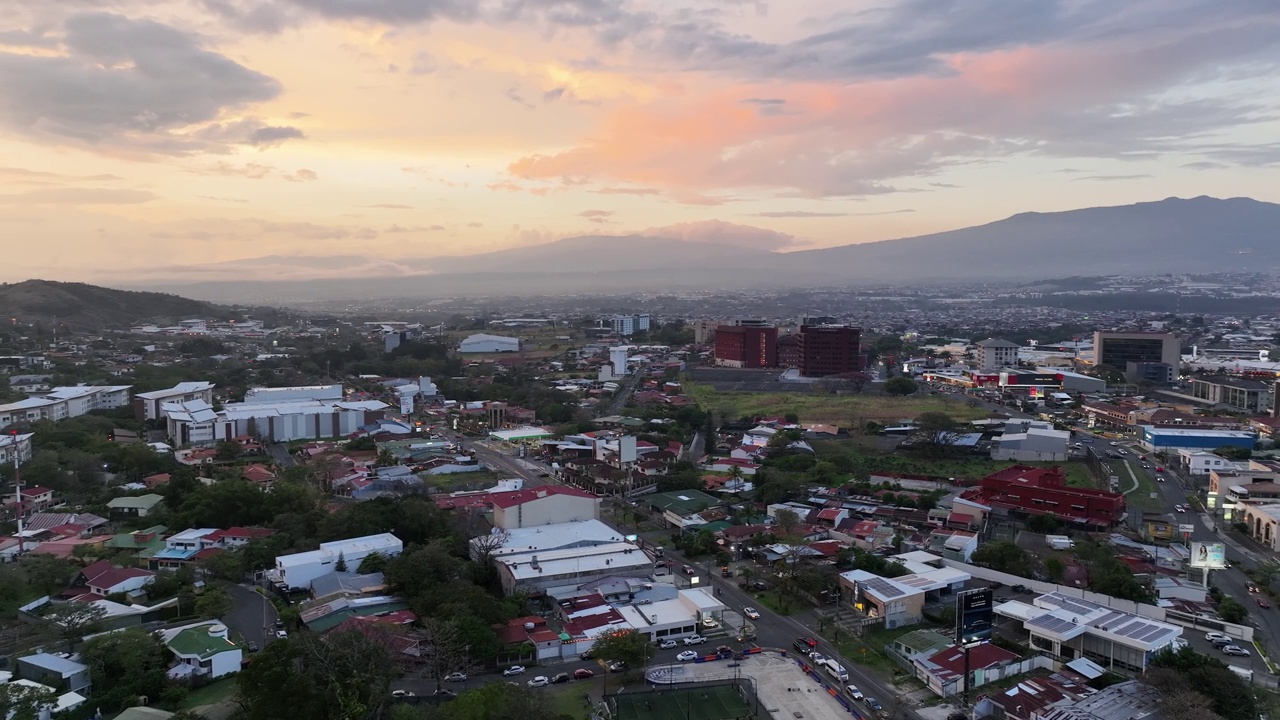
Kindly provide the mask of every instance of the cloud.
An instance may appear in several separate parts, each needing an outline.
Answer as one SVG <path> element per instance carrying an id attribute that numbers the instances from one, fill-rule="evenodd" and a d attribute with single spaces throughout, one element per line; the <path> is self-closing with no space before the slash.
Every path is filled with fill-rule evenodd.
<path id="1" fill-rule="evenodd" d="M 897 210 L 872 212 L 867 212 L 853 213 L 852 216 L 878 216 L 915 213 L 915 209 L 901 209 Z"/>
<path id="2" fill-rule="evenodd" d="M 467 227 L 474 228 L 479 228 L 484 226 L 484 223 L 476 221 L 471 222 L 467 223 Z"/>
<path id="3" fill-rule="evenodd" d="M 390 25 L 424 22 L 442 19 L 464 22 L 476 19 L 480 12 L 480 4 L 474 0 L 288 0 L 295 6 L 331 19 L 373 21 Z"/>
<path id="4" fill-rule="evenodd" d="M 578 216 L 586 219 L 591 222 L 601 224 L 610 222 L 610 218 L 615 215 L 615 211 L 597 210 L 585 210 L 578 213 Z"/>
<path id="5" fill-rule="evenodd" d="M 1126 181 L 1151 178 L 1153 176 L 1149 174 L 1111 174 L 1109 175 L 1096 175 L 1073 178 L 1073 181 L 1100 181 L 1104 182 L 1119 181 Z"/>
<path id="6" fill-rule="evenodd" d="M 608 187 L 591 190 L 590 192 L 597 194 L 610 195 L 621 195 L 650 196 L 659 195 L 663 192 L 656 188 L 652 188 Z"/>
<path id="7" fill-rule="evenodd" d="M 158 199 L 158 195 L 149 191 L 126 189 L 92 188 L 50 188 L 33 190 L 18 194 L 0 195 L 0 204 L 45 204 L 68 205 L 116 205 L 145 203 Z"/>
<path id="8" fill-rule="evenodd" d="M 937 188 L 950 189 L 961 188 L 962 186 L 957 184 L 942 182 L 929 182 L 929 186 Z"/>
<path id="9" fill-rule="evenodd" d="M 87 181 L 94 182 L 108 182 L 121 180 L 121 177 L 113 174 L 71 175 L 46 171 L 40 171 L 14 167 L 0 167 L 0 177 L 9 183 L 33 185 L 48 185 L 63 182 Z"/>
<path id="10" fill-rule="evenodd" d="M 430 231 L 437 232 L 446 230 L 445 226 L 436 224 L 438 225 L 433 225 L 428 228 Z"/>
<path id="11" fill-rule="evenodd" d="M 428 229 L 420 226 L 401 226 L 397 224 L 393 224 L 382 231 L 383 233 L 392 234 L 397 234 L 422 232 Z"/>
<path id="12" fill-rule="evenodd" d="M 300 168 L 291 174 L 284 174 L 284 179 L 294 182 L 308 182 L 318 180 L 319 177 L 317 172 L 304 168 Z"/>
<path id="13" fill-rule="evenodd" d="M 415 209 L 413 206 L 401 204 L 383 203 L 376 203 L 378 204 L 361 205 L 362 208 L 384 209 L 401 210 L 410 210 Z"/>
<path id="14" fill-rule="evenodd" d="M 46 143 L 81 146 L 96 151 L 179 155 L 200 152 L 227 152 L 229 143 L 254 141 L 256 129 L 237 139 L 224 137 L 227 126 L 217 124 L 226 115 L 278 97 L 282 88 L 276 80 L 202 47 L 197 37 L 154 20 L 128 18 L 111 13 L 80 13 L 64 20 L 61 54 L 0 53 L 0 129 Z"/>
<path id="15" fill-rule="evenodd" d="M 566 88 L 562 87 L 557 87 L 543 93 L 542 98 L 544 102 L 553 102 L 560 99 L 566 93 Z"/>
<path id="16" fill-rule="evenodd" d="M 843 217 L 848 215 L 848 213 L 840 212 L 828 212 L 800 211 L 769 211 L 753 213 L 751 214 L 756 217 L 775 218 L 820 218 Z"/>
<path id="17" fill-rule="evenodd" d="M 1195 170 L 1206 170 L 1223 169 L 1231 167 L 1229 164 L 1215 161 L 1197 161 L 1183 164 L 1179 167 Z"/>
<path id="18" fill-rule="evenodd" d="M 258 147 L 273 147 L 289 139 L 298 139 L 307 137 L 299 128 L 287 126 L 265 126 L 252 131 L 244 143 Z"/>
<path id="19" fill-rule="evenodd" d="M 210 165 L 184 168 L 186 172 L 198 174 L 208 174 L 228 176 L 237 176 L 255 180 L 265 178 L 277 171 L 274 166 L 251 162 L 237 165 L 224 161 L 218 161 Z"/>
<path id="20" fill-rule="evenodd" d="M 778 250 L 794 244 L 795 240 L 794 236 L 773 230 L 715 220 L 682 223 L 661 227 L 651 228 L 640 233 L 645 236 L 673 238 L 686 241 L 724 245 L 756 250 Z"/>

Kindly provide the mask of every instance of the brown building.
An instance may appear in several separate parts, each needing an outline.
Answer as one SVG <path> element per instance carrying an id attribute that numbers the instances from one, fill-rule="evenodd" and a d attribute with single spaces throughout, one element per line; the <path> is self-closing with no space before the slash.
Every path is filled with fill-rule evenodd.
<path id="1" fill-rule="evenodd" d="M 803 354 L 800 335 L 786 335 L 777 339 L 777 366 L 783 368 L 799 368 L 802 363 Z"/>
<path id="2" fill-rule="evenodd" d="M 800 366 L 802 375 L 809 377 L 818 377 L 841 374 L 860 370 L 860 328 L 834 325 L 802 326 L 799 335 L 801 341 L 802 359 Z"/>
<path id="3" fill-rule="evenodd" d="M 776 363 L 778 334 L 776 327 L 722 326 L 716 329 L 715 342 L 715 358 L 718 365 L 741 368 L 761 368 L 774 367 Z"/>

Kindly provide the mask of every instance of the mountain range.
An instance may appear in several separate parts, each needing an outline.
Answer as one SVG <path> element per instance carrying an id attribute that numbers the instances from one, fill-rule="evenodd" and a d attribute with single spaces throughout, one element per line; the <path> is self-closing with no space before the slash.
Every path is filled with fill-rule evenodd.
<path id="1" fill-rule="evenodd" d="M 0 284 L 0 317 L 17 319 L 25 323 L 39 323 L 47 328 L 62 327 L 74 330 L 91 330 L 105 328 L 117 328 L 145 322 L 168 324 L 190 317 L 204 318 L 223 313 L 224 309 L 209 303 L 164 293 L 123 291 L 82 283 L 71 283 L 42 280 L 29 280 L 18 283 Z"/>
<path id="2" fill-rule="evenodd" d="M 1276 268 L 1277 239 L 1280 234 L 1280 205 L 1243 198 L 1220 199 L 1203 196 L 1051 213 L 1023 213 L 985 225 L 908 238 L 792 252 L 745 248 L 732 244 L 643 235 L 573 237 L 539 245 L 466 256 L 389 260 L 359 256 L 286 258 L 268 257 L 185 269 L 186 276 L 232 278 L 245 268 L 279 268 L 273 281 L 216 280 L 201 282 L 148 284 L 150 288 L 213 300 L 268 301 L 479 295 L 517 295 L 745 287 L 806 287 L 972 281 L 1020 282 L 1078 275 L 1146 275 L 1170 273 L 1263 272 Z M 351 270 L 343 277 L 334 277 L 334 268 Z M 742 233 L 763 232 L 757 228 L 741 227 Z"/>

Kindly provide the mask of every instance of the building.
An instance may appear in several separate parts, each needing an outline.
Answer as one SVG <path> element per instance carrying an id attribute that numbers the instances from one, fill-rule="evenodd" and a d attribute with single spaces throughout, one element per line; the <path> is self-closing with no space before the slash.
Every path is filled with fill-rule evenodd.
<path id="1" fill-rule="evenodd" d="M 1180 449 L 1178 452 L 1180 464 L 1184 471 L 1192 475 L 1207 475 L 1215 471 L 1230 471 L 1235 464 L 1211 452 L 1194 450 Z"/>
<path id="2" fill-rule="evenodd" d="M 211 405 L 213 401 L 214 384 L 209 382 L 197 381 L 179 383 L 171 388 L 135 394 L 134 399 L 135 410 L 139 420 L 159 420 L 163 418 L 161 409 L 163 404 L 167 402 L 184 402 L 196 400 L 201 400 Z"/>
<path id="3" fill-rule="evenodd" d="M 646 313 L 645 314 L 627 315 L 614 315 L 611 319 L 611 324 L 614 335 L 629 336 L 637 332 L 645 332 L 649 330 L 651 326 L 651 316 Z"/>
<path id="4" fill-rule="evenodd" d="M 1124 369 L 1125 380 L 1132 384 L 1148 383 L 1152 385 L 1165 386 L 1173 384 L 1177 377 L 1177 366 L 1161 362 L 1140 362 L 1128 361 Z"/>
<path id="5" fill-rule="evenodd" d="M 1189 394 L 1201 401 L 1214 405 L 1222 405 L 1232 410 L 1252 414 L 1269 414 L 1272 410 L 1274 384 L 1254 379 L 1222 376 L 1193 377 L 1190 382 Z"/>
<path id="6" fill-rule="evenodd" d="M 653 560 L 634 543 L 625 539 L 619 532 L 600 521 L 592 520 L 520 528 L 489 536 L 481 536 L 471 541 L 471 555 L 477 558 L 486 553 L 492 557 L 497 567 L 504 590 L 508 595 L 520 592 L 539 596 L 548 588 L 586 583 L 606 576 L 647 577 L 653 574 Z"/>
<path id="7" fill-rule="evenodd" d="M 1078 699 L 1063 698 L 1036 715 L 1037 720 L 1146 720 L 1165 717 L 1161 712 L 1161 698 L 1159 692 L 1152 686 L 1136 680 L 1132 680 L 1107 687 L 1095 693 Z"/>
<path id="8" fill-rule="evenodd" d="M 94 410 L 119 408 L 128 404 L 130 386 L 101 386 L 78 385 L 55 387 L 33 394 L 25 400 L 0 405 L 0 428 L 20 422 L 34 422 L 42 419 L 56 421 L 84 415 Z"/>
<path id="9" fill-rule="evenodd" d="M 1182 627 L 1117 610 L 1089 601 L 1055 592 L 1034 598 L 1033 604 L 1016 601 L 1000 603 L 993 609 L 996 615 L 1021 621 L 1029 637 L 1029 646 L 1056 660 L 1065 661 L 1085 657 L 1105 669 L 1128 675 L 1140 675 L 1145 672 L 1155 654 L 1181 637 Z"/>
<path id="10" fill-rule="evenodd" d="M 167 673 L 168 678 L 175 680 L 190 680 L 196 677 L 211 681 L 240 671 L 242 660 L 242 648 L 228 637 L 228 627 L 218 622 L 198 624 L 161 632 L 166 646 L 172 652 L 177 662 Z"/>
<path id="11" fill-rule="evenodd" d="M 1020 656 L 991 643 L 982 643 L 974 646 L 968 651 L 968 658 L 964 648 L 955 645 L 939 650 L 931 655 L 916 657 L 912 662 L 916 677 L 921 680 L 936 694 L 943 698 L 961 695 L 965 690 L 965 673 L 969 675 L 968 689 L 972 689 L 1023 673 L 1028 669 Z"/>
<path id="12" fill-rule="evenodd" d="M 1065 474 L 1059 468 L 1043 468 L 1015 465 L 982 478 L 979 487 L 966 490 L 960 497 L 968 502 L 1009 513 L 1032 515 L 1049 515 L 1069 522 L 1101 528 L 1111 527 L 1124 520 L 1126 503 L 1123 494 L 1087 488 L 1072 487 L 1066 484 Z"/>
<path id="13" fill-rule="evenodd" d="M 1248 534 L 1256 541 L 1274 551 L 1280 551 L 1280 503 L 1272 502 L 1265 502 L 1257 504 L 1244 504 L 1235 508 L 1235 517 L 1248 528 Z"/>
<path id="14" fill-rule="evenodd" d="M 270 579 L 286 591 L 307 590 L 316 578 L 342 569 L 339 565 L 345 565 L 346 572 L 358 572 L 363 559 L 374 553 L 387 557 L 397 557 L 403 550 L 403 541 L 389 533 L 380 534 L 322 543 L 318 550 L 276 557 L 275 569 L 269 572 Z"/>
<path id="15" fill-rule="evenodd" d="M 842 374 L 861 370 L 860 328 L 836 325 L 819 325 L 817 326 L 801 326 L 799 334 L 802 352 L 801 375 L 808 377 L 818 377 Z"/>
<path id="16" fill-rule="evenodd" d="M 489 493 L 488 499 L 493 511 L 493 526 L 502 530 L 512 530 L 529 527 L 599 519 L 600 495 L 566 486 L 546 485 L 540 487 L 514 491 Z"/>
<path id="17" fill-rule="evenodd" d="M 728 367 L 743 368 L 765 368 L 775 366 L 778 331 L 774 327 L 722 326 L 716 330 L 715 343 L 715 352 L 716 364 Z"/>
<path id="18" fill-rule="evenodd" d="M 165 403 L 162 408 L 171 440 L 177 445 L 207 445 L 248 435 L 266 442 L 290 442 L 298 440 L 349 436 L 361 428 L 382 418 L 388 406 L 380 401 L 372 400 L 357 401 L 291 399 L 269 400 L 256 396 L 254 402 L 231 403 L 216 411 L 202 400 L 179 403 Z"/>
<path id="19" fill-rule="evenodd" d="M 44 652 L 40 652 L 33 655 L 18 658 L 17 662 L 18 670 L 22 677 L 50 686 L 64 688 L 68 691 L 87 695 L 91 688 L 90 672 L 88 666 L 62 657 Z"/>
<path id="20" fill-rule="evenodd" d="M 871 618 L 882 618 L 886 629 L 912 626 L 921 623 L 926 591 L 888 578 L 884 578 L 862 570 L 853 570 L 841 574 L 839 580 L 843 595 L 858 611 Z"/>
<path id="21" fill-rule="evenodd" d="M 342 400 L 345 394 L 342 384 L 330 384 L 314 386 L 265 387 L 255 387 L 247 390 L 243 400 L 244 404 L 277 403 L 296 401 L 314 401 L 321 402 Z"/>
<path id="22" fill-rule="evenodd" d="M 782 368 L 800 368 L 803 361 L 803 349 L 800 337 L 795 334 L 778 337 L 776 345 L 776 366 Z"/>
<path id="23" fill-rule="evenodd" d="M 164 500 L 163 496 L 156 494 L 146 494 L 139 496 L 128 496 L 114 498 L 106 503 L 113 517 L 146 517 Z"/>
<path id="24" fill-rule="evenodd" d="M 1183 449 L 1192 450 L 1213 450 L 1223 446 L 1250 449 L 1254 447 L 1257 437 L 1253 432 L 1248 431 L 1161 427 L 1140 424 L 1141 446 L 1151 452 L 1176 452 Z"/>
<path id="25" fill-rule="evenodd" d="M 724 321 L 716 320 L 699 319 L 686 322 L 686 326 L 692 328 L 694 335 L 694 343 L 700 345 L 713 343 L 716 331 L 720 326 L 730 324 Z"/>
<path id="26" fill-rule="evenodd" d="M 63 595 L 73 597 L 92 593 L 104 597 L 117 593 L 127 593 L 140 590 L 155 581 L 155 573 L 144 569 L 129 567 L 122 568 L 114 566 L 109 560 L 101 560 L 83 568 L 72 581 L 71 587 Z"/>
<path id="27" fill-rule="evenodd" d="M 19 464 L 29 461 L 32 455 L 32 440 L 34 433 L 7 433 L 0 436 L 0 465 L 7 466 L 12 466 L 16 460 Z"/>
<path id="28" fill-rule="evenodd" d="M 479 333 L 471 335 L 461 341 L 458 347 L 458 353 L 489 353 L 518 352 L 520 348 L 519 338 Z"/>
<path id="29" fill-rule="evenodd" d="M 1170 333 L 1148 332 L 1129 332 L 1095 331 L 1094 336 L 1094 365 L 1105 365 L 1121 370 L 1127 369 L 1130 362 L 1139 363 L 1162 363 L 1176 368 L 1180 366 L 1181 348 L 1178 338 Z"/>
<path id="30" fill-rule="evenodd" d="M 1005 426 L 1003 434 L 996 439 L 991 450 L 991 459 L 1024 462 L 1067 462 L 1071 432 L 1055 430 L 1051 423 L 1039 421 L 1009 421 Z"/>
<path id="31" fill-rule="evenodd" d="M 1018 353 L 1019 345 L 1005 340 L 994 338 L 988 338 L 977 343 L 975 347 L 975 353 L 978 371 L 987 373 L 996 372 L 1003 368 L 1016 367 L 1018 363 Z"/>

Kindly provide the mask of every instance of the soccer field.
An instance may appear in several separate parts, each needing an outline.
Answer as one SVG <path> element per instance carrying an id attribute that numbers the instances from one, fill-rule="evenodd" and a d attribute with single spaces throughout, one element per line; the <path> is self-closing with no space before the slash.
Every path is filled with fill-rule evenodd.
<path id="1" fill-rule="evenodd" d="M 731 685 L 710 687 L 675 688 L 643 693 L 629 693 L 613 697 L 615 720 L 733 720 L 751 717 L 751 710 Z"/>

